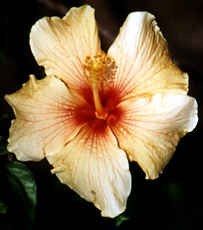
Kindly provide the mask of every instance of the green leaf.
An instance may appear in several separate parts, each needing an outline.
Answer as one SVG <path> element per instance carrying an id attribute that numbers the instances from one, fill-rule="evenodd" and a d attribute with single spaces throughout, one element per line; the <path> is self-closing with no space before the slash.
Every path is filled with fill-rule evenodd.
<path id="1" fill-rule="evenodd" d="M 119 214 L 119 216 L 115 218 L 115 226 L 118 227 L 121 225 L 124 220 L 126 220 L 126 221 L 130 219 L 130 216 L 125 216 L 121 214 L 120 216 Z"/>
<path id="2" fill-rule="evenodd" d="M 6 114 L 0 117 L 0 121 L 8 119 L 14 119 L 15 117 L 14 113 L 12 112 L 13 113 Z"/>
<path id="3" fill-rule="evenodd" d="M 1 188 L 4 190 L 4 201 L 8 206 L 8 213 L 11 217 L 9 219 L 15 223 L 15 227 L 21 229 L 31 229 L 35 217 L 36 201 L 37 190 L 35 181 L 33 176 L 31 172 L 25 164 L 19 162 L 13 161 L 3 167 L 4 183 Z M 16 225 L 19 223 L 19 226 Z"/>
<path id="4" fill-rule="evenodd" d="M 4 155 L 8 153 L 7 148 L 8 143 L 7 142 L 7 138 L 9 137 L 2 137 L 0 134 L 0 155 Z M 6 114 L 0 117 L 0 122 L 2 122 L 2 123 L 6 121 L 7 120 L 11 120 L 15 118 L 15 117 L 14 113 L 8 113 L 10 114 Z M 1 127 L 1 123 L 0 125 Z"/>
<path id="5" fill-rule="evenodd" d="M 7 212 L 8 207 L 2 202 L 0 200 L 0 214 L 6 214 Z"/>
<path id="6" fill-rule="evenodd" d="M 0 155 L 4 155 L 8 153 L 7 148 L 7 143 L 1 143 L 0 141 Z"/>

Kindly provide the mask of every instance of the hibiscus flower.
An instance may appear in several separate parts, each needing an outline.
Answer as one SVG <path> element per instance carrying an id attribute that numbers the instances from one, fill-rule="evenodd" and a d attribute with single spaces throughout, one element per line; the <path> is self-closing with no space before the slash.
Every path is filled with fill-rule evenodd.
<path id="1" fill-rule="evenodd" d="M 128 160 L 137 162 L 146 174 L 146 179 L 156 179 L 170 160 L 181 137 L 194 129 L 197 123 L 197 104 L 194 98 L 187 96 L 188 86 L 188 75 L 180 70 L 172 61 L 168 49 L 167 43 L 157 25 L 154 16 L 146 12 L 137 12 L 129 14 L 113 44 L 106 53 L 101 49 L 97 26 L 94 15 L 94 9 L 86 5 L 78 8 L 73 8 L 61 19 L 57 17 L 46 17 L 40 20 L 32 27 L 30 35 L 30 43 L 31 49 L 38 64 L 44 66 L 47 77 L 38 81 L 33 74 L 19 91 L 5 97 L 14 110 L 16 117 L 12 122 L 9 139 L 8 150 L 16 155 L 17 159 L 24 161 L 39 161 L 46 157 L 49 162 L 53 166 L 52 173 L 55 173 L 62 183 L 67 185 L 88 201 L 93 202 L 96 207 L 101 210 L 101 216 L 114 217 L 125 211 L 127 199 L 131 190 L 131 177 Z"/>

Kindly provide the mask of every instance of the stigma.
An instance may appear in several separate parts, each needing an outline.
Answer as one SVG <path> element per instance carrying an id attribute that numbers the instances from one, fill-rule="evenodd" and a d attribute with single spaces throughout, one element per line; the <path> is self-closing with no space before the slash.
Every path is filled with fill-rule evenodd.
<path id="1" fill-rule="evenodd" d="M 95 114 L 96 118 L 105 120 L 107 117 L 109 112 L 107 108 L 102 104 L 101 100 L 101 96 L 103 89 L 104 91 L 104 86 L 108 86 L 109 85 L 113 82 L 115 74 L 116 74 L 117 67 L 114 61 L 113 61 L 108 57 L 107 56 L 105 52 L 102 52 L 92 57 L 88 56 L 86 58 L 84 67 L 85 71 L 85 77 L 87 81 L 88 84 L 91 85 L 93 95 L 95 110 Z"/>

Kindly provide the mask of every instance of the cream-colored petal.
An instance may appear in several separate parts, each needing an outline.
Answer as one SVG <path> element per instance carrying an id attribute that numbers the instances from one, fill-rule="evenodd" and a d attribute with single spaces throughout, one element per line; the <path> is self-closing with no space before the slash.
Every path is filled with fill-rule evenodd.
<path id="1" fill-rule="evenodd" d="M 137 12 L 129 14 L 129 15 L 121 28 L 118 36 L 108 51 L 108 55 L 113 59 L 114 59 L 118 67 L 114 82 L 114 86 L 120 95 L 123 99 L 135 97 L 148 97 L 158 93 L 169 93 L 186 94 L 188 89 L 188 75 L 184 73 L 172 62 L 168 49 L 168 45 L 156 23 L 154 16 L 146 12 Z"/>
<path id="2" fill-rule="evenodd" d="M 58 153 L 47 158 L 50 163 L 54 166 L 52 173 L 56 173 L 61 182 L 67 185 L 88 201 L 93 203 L 101 212 L 101 216 L 111 217 L 115 217 L 124 211 L 126 207 L 126 202 L 131 190 L 131 176 L 129 170 L 128 161 L 125 152 L 118 148 L 116 139 L 107 125 L 103 120 L 95 120 L 95 121 L 88 123 L 72 141 L 68 143 L 64 149 Z"/>
<path id="3" fill-rule="evenodd" d="M 181 137 L 183 137 L 187 132 L 191 132 L 195 127 L 198 121 L 197 114 L 197 104 L 195 99 L 191 97 L 183 95 L 165 94 L 155 94 L 152 98 L 138 99 L 134 101 L 125 101 L 118 106 L 117 111 L 113 111 L 119 117 L 115 120 L 111 119 L 111 128 L 118 140 L 120 147 L 127 153 L 129 160 L 137 162 L 146 174 L 146 179 L 154 179 L 158 177 L 173 155 L 176 147 Z"/>
<path id="4" fill-rule="evenodd" d="M 42 159 L 47 155 L 53 154 L 63 149 L 65 144 L 75 136 L 85 122 L 77 118 L 78 114 L 82 114 L 82 104 L 83 102 L 72 96 L 64 83 L 59 79 L 53 76 L 48 76 L 41 80 L 37 80 L 32 74 L 29 81 L 23 85 L 23 87 L 18 91 L 10 95 L 6 95 L 5 98 L 12 107 L 16 115 L 16 119 L 12 121 L 9 140 L 8 150 L 15 153 L 18 159 L 23 161 L 32 160 L 38 161 Z M 94 110 L 92 108 L 92 113 L 94 114 Z M 91 109 L 87 107 L 89 112 Z"/>
<path id="5" fill-rule="evenodd" d="M 47 75 L 54 75 L 66 82 L 72 90 L 86 87 L 86 82 L 84 78 L 84 66 L 86 57 L 96 55 L 100 50 L 100 42 L 98 34 L 98 30 L 94 15 L 94 9 L 87 5 L 77 8 L 73 7 L 62 19 L 58 17 L 52 17 L 50 18 L 46 17 L 41 19 L 32 27 L 30 35 L 30 45 L 33 53 L 38 64 L 44 66 Z"/>

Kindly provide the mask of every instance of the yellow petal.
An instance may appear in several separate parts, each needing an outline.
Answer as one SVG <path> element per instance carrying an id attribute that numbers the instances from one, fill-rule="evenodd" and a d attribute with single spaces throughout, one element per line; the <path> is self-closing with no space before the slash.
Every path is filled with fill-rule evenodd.
<path id="1" fill-rule="evenodd" d="M 48 160 L 54 167 L 51 173 L 56 173 L 61 182 L 67 185 L 88 201 L 93 202 L 96 207 L 101 210 L 101 215 L 108 217 L 115 217 L 124 211 L 126 207 L 126 202 L 131 189 L 131 176 L 129 170 L 128 161 L 124 151 L 118 148 L 116 139 L 109 128 L 103 120 L 96 120 L 86 125 L 74 139 L 66 145 L 64 149 L 58 153 L 49 157 Z"/>
<path id="2" fill-rule="evenodd" d="M 183 137 L 187 132 L 191 132 L 195 127 L 198 121 L 197 114 L 197 104 L 195 99 L 191 97 L 183 95 L 163 94 L 155 94 L 152 98 L 140 99 L 133 101 L 126 101 L 120 104 L 118 108 L 120 114 L 120 118 L 111 123 L 111 127 L 113 132 L 117 138 L 120 146 L 127 153 L 129 160 L 137 162 L 146 174 L 146 179 L 153 179 L 157 178 L 172 157 L 176 147 L 181 137 Z"/>
<path id="3" fill-rule="evenodd" d="M 37 80 L 32 74 L 29 81 L 23 85 L 23 87 L 18 91 L 10 95 L 6 95 L 5 98 L 12 107 L 16 115 L 16 119 L 12 121 L 12 124 L 10 130 L 10 135 L 8 149 L 10 152 L 14 152 L 19 160 L 27 161 L 28 160 L 35 160 L 37 161 L 42 159 L 47 155 L 53 154 L 61 150 L 68 141 L 73 138 L 84 124 L 76 119 L 77 114 L 74 109 L 79 108 L 78 104 L 82 104 L 81 100 L 79 100 L 71 95 L 65 84 L 60 80 L 53 76 L 48 76 L 41 80 Z M 82 111 L 78 111 L 79 114 Z"/>
<path id="4" fill-rule="evenodd" d="M 122 98 L 142 97 L 148 97 L 158 93 L 171 93 L 186 94 L 188 89 L 188 75 L 184 73 L 172 62 L 168 49 L 168 45 L 157 25 L 154 16 L 146 12 L 137 12 L 129 14 L 129 15 L 121 28 L 118 36 L 113 44 L 108 51 L 108 55 L 113 59 L 114 59 L 118 67 L 114 83 L 115 87 Z"/>
<path id="5" fill-rule="evenodd" d="M 95 56 L 100 50 L 100 42 L 98 34 L 98 30 L 94 15 L 94 9 L 87 5 L 77 8 L 71 8 L 69 12 L 62 19 L 58 17 L 52 17 L 50 18 L 46 17 L 40 20 L 32 27 L 30 35 L 30 45 L 33 53 L 38 64 L 44 66 L 47 75 L 54 75 L 66 82 L 71 89 L 77 89 L 83 88 L 86 83 L 84 77 L 84 70 L 83 66 L 85 63 L 86 56 Z"/>

